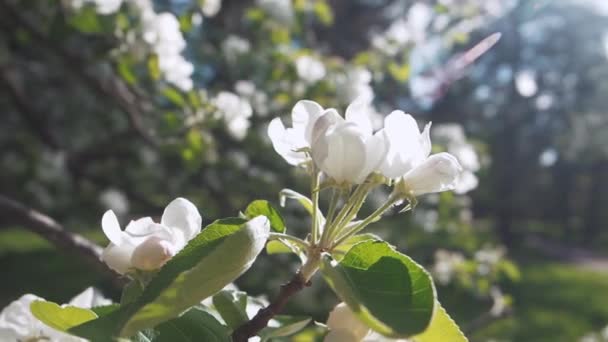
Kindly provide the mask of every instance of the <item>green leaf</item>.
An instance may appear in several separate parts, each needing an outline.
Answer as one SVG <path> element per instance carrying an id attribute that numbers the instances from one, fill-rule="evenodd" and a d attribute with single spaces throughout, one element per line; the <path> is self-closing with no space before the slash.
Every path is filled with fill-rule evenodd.
<path id="1" fill-rule="evenodd" d="M 414 342 L 439 342 L 443 341 L 456 342 L 467 342 L 468 340 L 456 324 L 447 313 L 443 307 L 437 301 L 436 306 L 436 310 L 429 326 L 422 334 L 416 335 L 413 339 Z"/>
<path id="2" fill-rule="evenodd" d="M 181 93 L 174 88 L 170 87 L 166 87 L 162 92 L 163 95 L 172 103 L 180 107 L 182 107 L 186 104 L 186 100 L 184 98 Z"/>
<path id="3" fill-rule="evenodd" d="M 388 66 L 388 70 L 392 77 L 396 80 L 400 82 L 404 82 L 409 78 L 410 74 L 410 68 L 408 64 L 404 64 L 400 65 L 394 62 L 390 62 Z"/>
<path id="4" fill-rule="evenodd" d="M 99 317 L 101 317 L 107 315 L 116 310 L 120 308 L 120 304 L 111 304 L 109 305 L 99 306 L 91 308 L 92 311 Z"/>
<path id="5" fill-rule="evenodd" d="M 213 305 L 230 329 L 235 329 L 247 321 L 249 320 L 246 312 L 247 300 L 247 293 L 240 291 L 222 290 L 213 296 Z"/>
<path id="6" fill-rule="evenodd" d="M 94 340 L 100 336 L 132 336 L 138 331 L 151 327 L 178 316 L 185 310 L 193 306 L 222 289 L 226 285 L 233 281 L 249 268 L 264 246 L 269 235 L 269 225 L 265 217 L 260 216 L 249 221 L 238 218 L 220 219 L 207 227 L 196 237 L 189 242 L 187 246 L 162 267 L 135 302 L 97 320 L 86 323 L 71 330 L 77 335 Z"/>
<path id="7" fill-rule="evenodd" d="M 69 306 L 62 307 L 55 303 L 46 301 L 33 301 L 30 306 L 30 310 L 35 317 L 47 325 L 61 331 L 66 331 L 73 327 L 92 320 L 98 317 L 92 310 Z"/>
<path id="8" fill-rule="evenodd" d="M 137 83 L 137 78 L 132 69 L 133 67 L 132 63 L 126 58 L 120 58 L 117 64 L 117 69 L 119 74 L 128 84 L 133 85 Z"/>
<path id="9" fill-rule="evenodd" d="M 148 72 L 150 76 L 153 80 L 159 80 L 161 76 L 161 73 L 159 65 L 159 59 L 157 55 L 155 54 L 151 54 L 148 59 L 147 62 L 147 66 Z"/>
<path id="10" fill-rule="evenodd" d="M 264 200 L 255 200 L 249 204 L 245 211 L 245 214 L 248 219 L 261 215 L 265 216 L 269 219 L 271 228 L 274 232 L 284 233 L 286 230 L 285 222 L 280 214 L 268 201 Z"/>
<path id="11" fill-rule="evenodd" d="M 267 341 L 273 338 L 286 337 L 294 334 L 303 329 L 311 322 L 311 318 L 307 317 L 278 315 L 273 318 L 279 323 L 279 327 L 267 327 L 260 331 L 261 341 Z"/>
<path id="12" fill-rule="evenodd" d="M 212 315 L 199 308 L 193 308 L 188 311 L 178 318 L 165 322 L 159 325 L 156 330 L 158 334 L 153 340 L 155 342 L 197 342 L 201 341 L 210 342 L 231 342 L 228 328 L 219 323 Z"/>
<path id="13" fill-rule="evenodd" d="M 354 245 L 339 263 L 328 254 L 323 255 L 321 266 L 322 273 L 328 283 L 341 299 L 369 326 L 374 330 L 386 336 L 393 337 L 408 337 L 423 332 L 430 323 L 435 307 L 435 289 L 430 276 L 424 269 L 408 257 L 398 252 L 386 242 L 368 240 Z"/>
<path id="14" fill-rule="evenodd" d="M 121 295 L 120 304 L 124 306 L 133 302 L 139 297 L 143 291 L 142 285 L 136 280 L 132 280 L 124 287 Z"/>
<path id="15" fill-rule="evenodd" d="M 334 248 L 332 252 L 332 256 L 335 260 L 340 261 L 349 250 L 356 244 L 364 241 L 373 240 L 377 241 L 381 240 L 377 235 L 369 233 L 363 233 L 365 234 L 354 235 L 350 237 L 343 242 L 339 245 Z"/>
<path id="16" fill-rule="evenodd" d="M 102 32 L 103 28 L 98 16 L 96 10 L 94 6 L 85 6 L 73 14 L 75 15 L 70 16 L 68 20 L 69 24 L 84 33 L 97 33 Z"/>
<path id="17" fill-rule="evenodd" d="M 317 1 L 314 5 L 314 11 L 318 18 L 319 18 L 320 22 L 326 26 L 333 24 L 334 20 L 334 15 L 331 6 L 330 6 L 324 1 Z"/>

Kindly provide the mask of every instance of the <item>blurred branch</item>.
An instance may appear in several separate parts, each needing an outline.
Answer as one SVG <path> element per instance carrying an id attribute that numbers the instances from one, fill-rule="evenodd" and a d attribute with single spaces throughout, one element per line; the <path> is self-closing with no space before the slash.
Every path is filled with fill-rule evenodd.
<path id="1" fill-rule="evenodd" d="M 46 34 L 40 30 L 21 14 L 19 10 L 7 0 L 2 0 L 0 3 L 0 13 L 5 13 L 7 18 L 26 31 L 43 47 L 58 57 L 65 66 L 66 69 L 79 79 L 89 88 L 100 96 L 109 98 L 122 109 L 126 116 L 130 126 L 147 144 L 155 147 L 159 144 L 150 136 L 143 123 L 141 107 L 137 103 L 138 100 L 136 95 L 130 91 L 127 85 L 116 77 L 112 76 L 108 82 L 104 82 L 92 76 L 85 71 L 85 64 L 79 57 L 64 49 L 60 45 L 50 41 Z"/>
<path id="2" fill-rule="evenodd" d="M 53 244 L 60 249 L 69 251 L 76 254 L 103 274 L 112 279 L 114 284 L 122 286 L 123 282 L 117 273 L 108 268 L 100 259 L 102 248 L 79 234 L 69 232 L 62 226 L 50 217 L 6 196 L 0 194 L 0 213 L 13 222 L 41 236 Z"/>

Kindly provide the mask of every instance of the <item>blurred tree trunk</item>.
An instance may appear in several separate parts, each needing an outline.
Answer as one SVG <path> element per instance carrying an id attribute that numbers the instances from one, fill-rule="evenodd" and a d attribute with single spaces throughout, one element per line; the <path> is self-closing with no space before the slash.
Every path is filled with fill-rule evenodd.
<path id="1" fill-rule="evenodd" d="M 585 245 L 591 245 L 602 228 L 602 222 L 606 222 L 603 219 L 605 215 L 604 211 L 606 207 L 606 193 L 608 190 L 608 160 L 599 160 L 594 163 L 590 171 L 590 183 L 589 196 L 584 219 L 584 224 L 583 241 Z"/>

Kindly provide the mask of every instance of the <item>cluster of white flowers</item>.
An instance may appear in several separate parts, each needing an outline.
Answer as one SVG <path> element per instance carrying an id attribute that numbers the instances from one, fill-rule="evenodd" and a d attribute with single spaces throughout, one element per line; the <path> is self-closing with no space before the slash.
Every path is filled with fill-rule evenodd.
<path id="1" fill-rule="evenodd" d="M 238 57 L 245 54 L 249 52 L 251 48 L 251 44 L 247 39 L 231 34 L 223 40 L 222 45 L 222 50 L 227 60 L 232 63 L 235 62 Z"/>
<path id="2" fill-rule="evenodd" d="M 318 59 L 311 56 L 305 55 L 299 57 L 295 59 L 295 65 L 297 74 L 300 79 L 308 84 L 312 84 L 317 82 L 324 78 L 326 74 L 326 70 L 324 64 Z"/>
<path id="3" fill-rule="evenodd" d="M 362 184 L 371 173 L 379 173 L 388 179 L 395 180 L 401 193 L 413 196 L 453 189 L 462 168 L 455 157 L 448 153 L 431 154 L 430 123 L 421 132 L 412 116 L 401 111 L 393 111 L 385 119 L 383 128 L 374 133 L 365 101 L 356 101 L 349 105 L 343 119 L 335 109 L 325 109 L 313 101 L 303 100 L 296 104 L 292 112 L 292 128 L 286 128 L 278 117 L 272 120 L 268 129 L 268 133 L 275 149 L 289 164 L 298 165 L 308 162 L 311 158 L 314 163 L 326 176 L 337 184 Z"/>
<path id="4" fill-rule="evenodd" d="M 389 26 L 387 30 L 379 34 L 372 36 L 372 45 L 389 56 L 393 56 L 409 44 L 414 44 L 422 42 L 426 37 L 426 32 L 429 25 L 434 16 L 432 8 L 428 5 L 421 2 L 416 2 L 409 9 L 406 17 L 397 19 Z"/>
<path id="5" fill-rule="evenodd" d="M 212 102 L 218 111 L 227 126 L 228 131 L 235 139 L 240 140 L 244 139 L 250 126 L 249 118 L 252 116 L 253 110 L 248 100 L 231 92 L 225 91 L 220 91 L 212 100 Z"/>
<path id="6" fill-rule="evenodd" d="M 75 342 L 86 341 L 86 340 L 61 332 L 46 325 L 33 316 L 30 310 L 30 305 L 35 301 L 44 301 L 44 299 L 32 294 L 26 294 L 11 303 L 0 312 L 0 341 L 30 341 Z M 111 304 L 111 301 L 105 298 L 95 288 L 88 288 L 75 297 L 66 305 L 61 306 L 74 306 L 82 308 L 89 308 Z"/>
<path id="7" fill-rule="evenodd" d="M 194 86 L 191 77 L 195 67 L 181 55 L 186 46 L 186 42 L 181 32 L 179 22 L 173 14 L 168 12 L 156 13 L 151 2 L 144 0 L 137 0 L 136 5 L 140 11 L 142 26 L 142 38 L 150 47 L 153 53 L 157 56 L 159 69 L 167 82 L 172 84 L 184 91 L 189 91 Z"/>
<path id="8" fill-rule="evenodd" d="M 200 232 L 202 219 L 196 207 L 188 200 L 181 198 L 176 198 L 164 210 L 160 223 L 156 223 L 149 217 L 142 218 L 129 223 L 124 231 L 120 228 L 118 220 L 113 211 L 109 210 L 102 217 L 102 228 L 110 243 L 104 250 L 102 254 L 102 260 L 111 268 L 121 274 L 125 274 L 134 270 L 150 271 L 158 269 L 162 266 Z"/>
<path id="9" fill-rule="evenodd" d="M 436 125 L 433 134 L 433 138 L 446 146 L 447 151 L 455 156 L 463 167 L 463 171 L 460 175 L 456 183 L 455 192 L 459 194 L 464 194 L 477 188 L 479 182 L 475 172 L 479 171 L 481 165 L 479 159 L 478 155 L 473 145 L 468 142 L 464 133 L 464 129 L 460 124 L 444 124 Z"/>

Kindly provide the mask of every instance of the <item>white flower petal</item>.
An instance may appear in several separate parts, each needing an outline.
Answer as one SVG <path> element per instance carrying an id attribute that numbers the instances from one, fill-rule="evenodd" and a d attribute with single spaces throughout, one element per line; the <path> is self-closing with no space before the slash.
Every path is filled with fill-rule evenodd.
<path id="1" fill-rule="evenodd" d="M 440 192 L 454 189 L 458 178 L 462 169 L 456 158 L 450 154 L 445 152 L 432 155 L 420 165 L 410 171 L 403 177 L 403 181 L 409 191 L 416 196 L 428 193 Z"/>
<path id="2" fill-rule="evenodd" d="M 372 135 L 372 124 L 371 120 L 369 116 L 369 103 L 363 99 L 359 98 L 350 104 L 347 108 L 345 114 L 346 121 L 356 123 L 365 135 Z"/>
<path id="3" fill-rule="evenodd" d="M 385 159 L 389 148 L 389 143 L 387 135 L 385 131 L 381 130 L 374 135 L 366 141 L 366 161 L 365 166 L 362 170 L 356 183 L 360 184 L 366 179 L 369 174 L 378 169 Z"/>
<path id="4" fill-rule="evenodd" d="M 110 268 L 114 270 L 120 274 L 126 274 L 131 267 L 131 257 L 133 252 L 134 246 L 128 243 L 124 243 L 120 246 L 112 244 L 108 245 L 103 251 L 101 256 L 101 260 L 107 264 Z"/>
<path id="5" fill-rule="evenodd" d="M 425 127 L 425 133 L 421 135 L 417 124 L 412 116 L 401 111 L 394 111 L 385 118 L 385 130 L 389 140 L 390 144 L 386 159 L 379 170 L 388 178 L 396 178 L 401 176 L 423 161 L 428 156 L 427 149 L 430 153 L 430 138 L 427 138 L 429 132 Z"/>
<path id="6" fill-rule="evenodd" d="M 125 237 L 131 238 L 135 238 L 145 236 L 153 233 L 161 229 L 150 217 L 146 217 L 130 221 L 126 228 L 124 232 L 126 233 L 123 237 L 123 244 Z"/>
<path id="7" fill-rule="evenodd" d="M 313 159 L 320 169 L 337 182 L 349 182 L 354 183 L 360 179 L 359 175 L 365 166 L 366 158 L 366 153 L 365 138 L 355 123 L 345 123 L 334 127 L 330 127 L 325 135 L 318 138 L 313 147 Z"/>
<path id="8" fill-rule="evenodd" d="M 302 100 L 297 102 L 294 106 L 292 110 L 292 127 L 297 130 L 301 130 L 304 134 L 304 138 L 309 144 L 312 143 L 312 139 L 311 139 L 313 128 L 317 119 L 323 114 L 324 110 L 319 104 L 313 101 L 307 100 Z"/>
<path id="9" fill-rule="evenodd" d="M 102 222 L 101 223 L 103 231 L 106 236 L 113 244 L 117 245 L 121 245 L 123 242 L 123 236 L 124 234 L 121 229 L 118 220 L 116 216 L 112 210 L 107 210 L 104 214 L 102 218 Z"/>
<path id="10" fill-rule="evenodd" d="M 177 198 L 170 203 L 165 209 L 161 220 L 161 224 L 168 227 L 181 229 L 184 233 L 184 235 L 189 241 L 201 231 L 202 219 L 200 213 L 194 204 L 186 199 L 182 198 Z"/>
<path id="11" fill-rule="evenodd" d="M 82 308 L 89 308 L 111 304 L 111 301 L 103 296 L 103 294 L 97 289 L 93 287 L 89 287 L 83 291 L 79 294 L 70 300 L 69 305 L 70 305 Z"/>
<path id="12" fill-rule="evenodd" d="M 296 166 L 306 161 L 307 158 L 305 152 L 296 152 L 296 150 L 306 146 L 307 144 L 303 139 L 299 139 L 297 132 L 293 129 L 285 129 L 285 128 L 280 118 L 275 118 L 270 123 L 268 127 L 268 135 L 276 152 L 280 155 L 290 164 Z"/>

